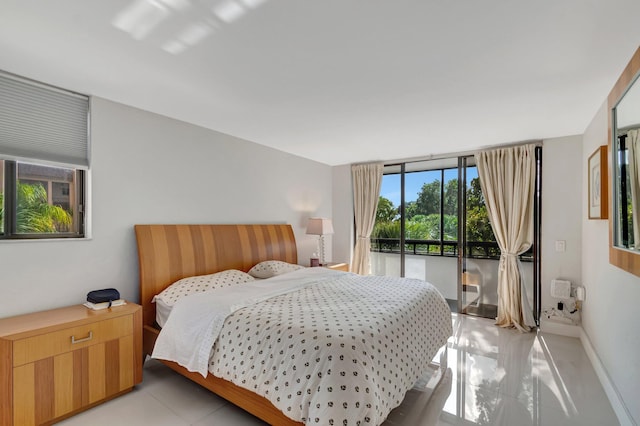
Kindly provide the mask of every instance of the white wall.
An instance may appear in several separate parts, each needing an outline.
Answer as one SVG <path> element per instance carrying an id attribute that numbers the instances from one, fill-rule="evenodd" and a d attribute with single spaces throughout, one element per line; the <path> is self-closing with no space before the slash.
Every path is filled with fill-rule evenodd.
<path id="1" fill-rule="evenodd" d="M 331 217 L 332 208 L 331 167 L 213 131 L 95 97 L 91 102 L 92 117 L 91 197 L 92 239 L 83 241 L 0 241 L 0 286 L 3 296 L 0 300 L 0 317 L 84 302 L 88 290 L 114 286 L 129 300 L 138 300 L 138 280 L 137 255 L 133 226 L 137 223 L 291 223 L 298 242 L 299 262 L 305 265 L 316 246 L 317 237 L 305 235 L 306 219 L 311 216 Z"/>
<path id="2" fill-rule="evenodd" d="M 608 220 L 588 220 L 587 201 L 587 169 L 583 166 L 582 203 L 582 275 L 586 293 L 583 312 L 583 328 L 614 387 L 626 407 L 626 411 L 636 424 L 640 424 L 640 367 L 638 363 L 640 351 L 640 316 L 638 306 L 640 299 L 640 278 L 611 265 L 608 259 Z M 602 106 L 585 132 L 583 139 L 582 164 L 586 166 L 588 158 L 599 146 L 607 144 L 608 121 L 606 103 Z"/>
<path id="3" fill-rule="evenodd" d="M 350 263 L 352 257 L 355 241 L 352 182 L 350 165 L 334 166 L 332 172 L 332 204 L 333 210 L 332 214 L 334 227 L 333 244 L 333 261 L 341 263 Z"/>
<path id="4" fill-rule="evenodd" d="M 550 290 L 551 279 L 558 278 L 568 280 L 575 285 L 582 285 L 581 263 L 582 243 L 581 227 L 582 203 L 582 140 L 581 136 L 571 136 L 543 140 L 542 206 L 541 291 L 542 309 L 556 305 L 559 300 L 551 297 Z M 565 241 L 566 247 L 566 252 L 556 252 L 554 243 L 559 240 Z"/>

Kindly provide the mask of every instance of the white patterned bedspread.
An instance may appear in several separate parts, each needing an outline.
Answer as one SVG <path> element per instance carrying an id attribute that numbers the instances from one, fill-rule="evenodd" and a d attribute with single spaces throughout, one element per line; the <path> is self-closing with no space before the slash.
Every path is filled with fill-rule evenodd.
<path id="1" fill-rule="evenodd" d="M 186 333 L 193 342 L 190 347 L 202 352 L 209 348 L 209 372 L 265 397 L 290 418 L 311 425 L 380 425 L 391 410 L 401 403 L 405 394 L 425 372 L 434 355 L 452 333 L 450 311 L 447 303 L 434 286 L 421 280 L 373 276 L 367 277 L 320 268 L 309 268 L 265 280 L 186 297 L 176 304 L 157 341 L 153 356 L 162 359 L 171 359 L 194 371 L 178 359 L 171 358 L 162 334 Z M 183 338 L 180 342 L 168 345 L 183 358 L 194 359 L 193 350 L 185 355 Z M 208 304 L 216 306 L 216 313 L 205 315 L 204 310 Z M 210 323 L 194 326 L 203 317 Z M 215 334 L 214 339 L 203 339 L 203 334 Z"/>

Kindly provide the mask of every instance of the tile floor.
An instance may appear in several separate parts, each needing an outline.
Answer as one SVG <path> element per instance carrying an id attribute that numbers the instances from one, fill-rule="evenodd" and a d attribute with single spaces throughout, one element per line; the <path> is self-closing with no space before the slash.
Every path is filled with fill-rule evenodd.
<path id="1" fill-rule="evenodd" d="M 618 425 L 619 424 L 593 369 L 578 339 L 542 333 L 521 334 L 515 331 L 498 328 L 490 320 L 462 315 L 452 314 L 455 334 L 450 338 L 445 356 L 447 363 L 440 380 L 421 381 L 408 394 L 401 406 L 393 410 L 383 426 L 503 425 L 507 426 L 534 425 Z M 155 360 L 145 362 L 143 383 L 127 394 L 59 423 L 66 426 L 81 425 L 102 425 L 205 426 L 263 425 L 260 421 L 174 372 Z M 442 359 L 442 353 L 436 356 L 436 360 Z"/>

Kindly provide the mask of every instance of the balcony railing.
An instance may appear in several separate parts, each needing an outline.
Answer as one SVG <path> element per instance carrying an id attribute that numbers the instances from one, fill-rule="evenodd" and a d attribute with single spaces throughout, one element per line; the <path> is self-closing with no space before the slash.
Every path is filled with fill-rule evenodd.
<path id="1" fill-rule="evenodd" d="M 458 257 L 459 243 L 456 241 L 448 241 L 413 239 L 405 239 L 405 253 L 413 255 L 437 256 Z M 500 250 L 496 242 L 480 241 L 471 241 L 466 243 L 465 256 L 469 258 L 488 259 L 493 259 L 498 260 L 500 257 Z M 400 253 L 400 240 L 395 238 L 371 238 L 371 251 L 383 253 Z M 521 261 L 531 261 L 533 258 L 533 249 L 531 248 L 519 257 Z"/>

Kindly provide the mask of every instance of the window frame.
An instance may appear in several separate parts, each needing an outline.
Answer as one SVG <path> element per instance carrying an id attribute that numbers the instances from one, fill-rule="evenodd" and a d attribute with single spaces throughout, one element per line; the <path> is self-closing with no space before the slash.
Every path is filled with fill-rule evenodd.
<path id="1" fill-rule="evenodd" d="M 4 196 L 3 217 L 4 221 L 2 229 L 0 231 L 0 241 L 15 240 L 40 240 L 63 239 L 82 239 L 86 238 L 86 214 L 87 210 L 86 206 L 87 192 L 86 194 L 87 171 L 81 168 L 65 165 L 44 164 L 38 161 L 19 161 L 12 159 L 2 158 L 0 155 L 0 160 L 4 161 Z M 76 198 L 73 204 L 78 213 L 74 220 L 77 221 L 77 231 L 71 232 L 33 233 L 18 233 L 16 228 L 17 224 L 17 205 L 18 163 L 49 167 L 65 168 L 73 170 L 76 176 L 75 182 L 76 186 L 75 192 Z"/>
<path id="2" fill-rule="evenodd" d="M 449 170 L 459 170 L 459 166 L 444 166 L 406 171 L 404 166 L 413 162 L 402 163 L 385 165 L 389 172 L 383 171 L 383 175 L 397 175 L 401 177 L 401 186 L 400 190 L 403 195 L 399 208 L 401 227 L 401 237 L 393 242 L 385 241 L 390 239 L 371 237 L 371 252 L 407 254 L 420 256 L 457 257 L 461 248 L 459 244 L 460 234 L 456 241 L 444 240 L 444 217 L 445 173 Z M 438 172 L 440 176 L 440 198 L 439 202 L 440 230 L 438 240 L 422 240 L 406 239 L 404 228 L 406 203 L 404 199 L 404 175 L 424 171 Z M 473 253 L 472 247 L 485 246 L 499 250 L 499 246 L 496 241 L 474 241 L 475 245 L 464 247 L 466 257 L 472 259 L 478 259 L 499 260 L 500 255 L 478 255 Z M 533 247 L 526 252 L 519 256 L 520 260 L 526 262 L 532 261 Z M 417 245 L 428 246 L 427 251 L 415 249 Z M 460 176 L 457 176 L 459 191 L 468 189 L 460 187 Z M 460 218 L 460 209 L 463 208 L 458 201 L 458 221 Z M 429 246 L 437 246 L 440 250 L 430 251 Z M 454 248 L 450 251 L 445 250 L 445 246 Z M 383 248 L 386 243 L 391 248 Z M 403 243 L 405 248 L 401 250 Z"/>
<path id="3" fill-rule="evenodd" d="M 400 217 L 398 219 L 401 223 L 401 237 L 398 241 L 398 250 L 383 250 L 382 246 L 384 238 L 371 238 L 371 251 L 378 252 L 397 253 L 401 252 L 400 248 L 404 244 L 405 248 L 404 252 L 412 255 L 450 257 L 457 257 L 458 247 L 457 241 L 444 240 L 444 222 L 445 184 L 444 180 L 446 171 L 452 170 L 456 170 L 458 166 L 445 166 L 406 171 L 404 166 L 406 163 L 401 163 L 399 170 L 393 170 L 398 164 L 384 165 L 393 171 L 383 172 L 383 179 L 385 175 L 400 175 L 401 179 L 401 194 L 403 194 L 399 208 Z M 404 177 L 408 174 L 421 172 L 437 172 L 439 175 L 438 180 L 440 181 L 439 196 L 439 236 L 438 240 L 422 240 L 406 239 L 404 227 L 404 223 L 406 219 L 405 211 L 407 204 L 404 199 L 405 186 L 404 183 Z M 415 249 L 417 245 L 428 246 L 438 246 L 438 251 L 432 252 L 428 248 L 426 252 Z M 453 246 L 453 252 L 445 250 L 445 246 Z M 409 249 L 406 245 L 412 245 L 414 249 Z M 377 249 L 373 248 L 378 245 Z"/>
<path id="4" fill-rule="evenodd" d="M 90 96 L 0 70 L 0 161 L 5 162 L 0 182 L 3 193 L 3 223 L 0 229 L 0 241 L 20 240 L 86 239 L 91 237 L 89 209 L 90 196 L 91 108 Z M 68 169 L 73 171 L 74 194 L 68 198 L 71 203 L 67 211 L 72 211 L 72 232 L 17 233 L 19 164 Z M 57 182 L 56 178 L 47 180 L 48 205 L 56 205 L 53 200 L 55 193 L 52 182 Z"/>

